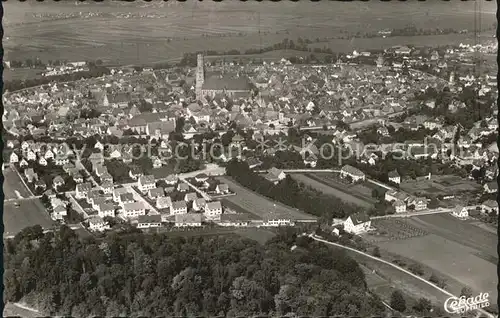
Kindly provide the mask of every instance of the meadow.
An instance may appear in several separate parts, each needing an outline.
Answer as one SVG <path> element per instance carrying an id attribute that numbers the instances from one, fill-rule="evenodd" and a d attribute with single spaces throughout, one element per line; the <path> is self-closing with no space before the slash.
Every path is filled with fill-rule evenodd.
<path id="1" fill-rule="evenodd" d="M 184 53 L 202 50 L 244 50 L 281 42 L 284 38 L 295 39 L 299 37 L 312 39 L 321 38 L 330 39 L 328 43 L 319 43 L 315 45 L 330 47 L 336 51 L 347 51 L 414 43 L 418 44 L 441 45 L 450 42 L 466 41 L 468 36 L 445 36 L 375 39 L 332 40 L 337 37 L 358 32 L 376 31 L 390 27 L 399 29 L 411 24 L 419 28 L 437 28 L 472 29 L 474 18 L 474 4 L 470 2 L 448 2 L 418 3 L 394 3 L 390 5 L 374 1 L 345 3 L 341 2 L 309 2 L 265 3 L 228 1 L 215 4 L 211 2 L 182 3 L 168 2 L 155 3 L 83 2 L 61 2 L 4 2 L 5 15 L 3 23 L 5 32 L 4 45 L 6 53 L 5 60 L 34 58 L 38 57 L 43 60 L 94 60 L 99 59 L 119 64 L 143 64 L 177 60 Z M 482 26 L 489 29 L 495 21 L 495 3 L 482 1 Z"/>

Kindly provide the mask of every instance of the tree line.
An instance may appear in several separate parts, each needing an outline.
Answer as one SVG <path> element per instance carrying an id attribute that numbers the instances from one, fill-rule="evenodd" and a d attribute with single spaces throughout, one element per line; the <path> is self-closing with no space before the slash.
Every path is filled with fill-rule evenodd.
<path id="1" fill-rule="evenodd" d="M 251 170 L 246 162 L 240 162 L 236 160 L 231 160 L 226 167 L 226 173 L 243 186 L 249 189 L 269 198 L 305 212 L 319 217 L 329 225 L 331 222 L 332 218 L 344 218 L 359 211 L 359 208 L 346 203 L 335 197 L 321 193 L 296 181 L 287 174 L 287 177 L 276 185 L 266 179 L 257 173 Z"/>
<path id="2" fill-rule="evenodd" d="M 92 315 L 121 317 L 158 316 L 226 316 L 285 315 L 289 314 L 321 316 L 343 315 L 348 316 L 370 316 L 384 314 L 386 310 L 379 298 L 368 292 L 363 272 L 357 262 L 340 250 L 333 250 L 322 244 L 305 237 L 298 237 L 293 229 L 284 230 L 276 237 L 264 245 L 245 239 L 228 236 L 175 238 L 157 234 L 146 235 L 132 229 L 98 238 L 79 238 L 74 231 L 63 225 L 56 231 L 44 234 L 40 226 L 27 228 L 5 243 L 4 255 L 5 277 L 5 300 L 10 302 L 23 301 L 45 314 L 84 317 Z"/>

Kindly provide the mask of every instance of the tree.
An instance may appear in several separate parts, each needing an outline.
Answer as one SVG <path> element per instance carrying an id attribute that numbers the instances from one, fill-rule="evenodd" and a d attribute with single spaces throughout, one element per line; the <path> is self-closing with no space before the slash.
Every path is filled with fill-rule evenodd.
<path id="1" fill-rule="evenodd" d="M 396 290 L 391 294 L 391 298 L 390 305 L 393 309 L 401 313 L 406 311 L 406 302 L 403 295 L 400 291 Z"/>
<path id="2" fill-rule="evenodd" d="M 373 250 L 373 251 L 372 255 L 376 257 L 381 257 L 381 256 L 380 252 L 379 247 L 375 247 Z"/>
<path id="3" fill-rule="evenodd" d="M 429 313 L 432 308 L 432 304 L 430 300 L 425 298 L 420 298 L 417 302 L 413 307 L 413 309 L 420 313 L 425 313 L 423 314 Z"/>
<path id="4" fill-rule="evenodd" d="M 472 291 L 470 287 L 466 286 L 464 286 L 461 290 L 460 296 L 465 296 L 467 298 L 472 297 Z"/>
<path id="5" fill-rule="evenodd" d="M 412 263 L 408 268 L 411 272 L 415 274 L 420 276 L 424 274 L 424 271 L 421 265 L 417 263 Z"/>

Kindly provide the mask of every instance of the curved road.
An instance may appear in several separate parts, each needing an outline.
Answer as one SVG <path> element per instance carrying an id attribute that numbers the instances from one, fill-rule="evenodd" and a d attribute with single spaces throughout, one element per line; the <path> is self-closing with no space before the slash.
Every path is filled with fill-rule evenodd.
<path id="1" fill-rule="evenodd" d="M 330 242 L 320 238 L 313 234 L 309 234 L 309 237 L 315 240 L 320 242 L 352 251 L 374 260 L 378 261 L 397 269 L 421 281 L 447 295 L 450 297 L 456 297 L 456 296 L 445 290 L 410 272 L 402 268 L 382 259 L 373 256 L 363 252 L 357 250 L 353 248 L 347 247 L 336 243 Z M 483 316 L 490 318 L 498 318 L 494 315 L 489 313 L 482 309 L 476 310 Z"/>

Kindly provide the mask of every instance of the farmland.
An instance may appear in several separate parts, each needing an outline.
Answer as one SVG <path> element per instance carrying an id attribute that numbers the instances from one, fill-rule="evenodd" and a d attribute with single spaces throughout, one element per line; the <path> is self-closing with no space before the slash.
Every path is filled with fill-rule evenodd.
<path id="1" fill-rule="evenodd" d="M 3 218 L 4 224 L 4 236 L 14 235 L 26 227 L 30 226 L 39 225 L 45 228 L 49 228 L 54 224 L 39 199 L 30 199 L 28 200 L 22 200 L 18 201 L 19 207 L 15 206 L 14 202 L 4 202 L 4 209 Z"/>
<path id="2" fill-rule="evenodd" d="M 332 173 L 316 173 L 312 174 L 293 174 L 292 177 L 296 180 L 319 191 L 339 198 L 344 201 L 365 208 L 369 208 L 377 201 L 371 197 L 371 189 L 362 184 L 353 184 L 347 185 L 339 182 Z"/>
<path id="3" fill-rule="evenodd" d="M 167 61 L 179 58 L 183 53 L 201 50 L 221 50 L 258 48 L 280 42 L 285 38 L 329 38 L 329 42 L 315 43 L 314 46 L 331 47 L 337 51 L 348 51 L 400 44 L 438 45 L 471 41 L 469 35 L 424 36 L 380 39 L 330 39 L 334 37 L 345 36 L 345 30 L 355 33 L 388 28 L 403 28 L 411 21 L 417 28 L 440 28 L 469 29 L 473 23 L 473 2 L 435 2 L 423 11 L 419 3 L 401 3 L 391 6 L 373 1 L 346 3 L 317 2 L 313 5 L 303 2 L 274 3 L 232 2 L 213 3 L 199 2 L 192 5 L 170 2 L 141 4 L 113 2 L 96 3 L 67 1 L 55 3 L 34 3 L 6 2 L 4 6 L 6 14 L 4 19 L 6 60 L 15 59 L 39 58 L 46 61 L 55 57 L 68 60 L 88 60 L 103 59 L 118 64 L 141 64 Z M 494 3 L 483 2 L 482 28 L 489 28 L 495 20 Z"/>
<path id="4" fill-rule="evenodd" d="M 493 299 L 497 296 L 496 285 L 491 279 L 496 273 L 496 265 L 498 261 L 496 250 L 497 238 L 495 234 L 484 230 L 474 225 L 472 221 L 461 221 L 447 214 L 435 214 L 406 219 L 405 221 L 391 220 L 380 220 L 374 221 L 373 226 L 385 235 L 366 235 L 367 239 L 392 255 L 399 255 L 403 257 L 420 263 L 431 271 L 435 271 L 438 276 L 444 277 L 447 281 L 447 290 L 453 293 L 459 293 L 462 286 L 469 286 L 475 293 L 488 292 Z"/>
<path id="5" fill-rule="evenodd" d="M 400 188 L 405 191 L 417 195 L 422 195 L 426 196 L 433 195 L 455 195 L 461 193 L 468 193 L 480 190 L 482 186 L 473 181 L 463 179 L 458 176 L 450 175 L 446 175 L 442 176 L 432 176 L 431 180 L 413 181 L 401 182 Z"/>
<path id="6" fill-rule="evenodd" d="M 240 207 L 240 212 L 249 213 L 258 216 L 260 219 L 272 213 L 282 216 L 286 216 L 294 220 L 316 220 L 316 217 L 309 215 L 298 210 L 287 206 L 264 197 L 252 191 L 247 189 L 235 182 L 231 179 L 226 177 L 218 177 L 217 179 L 224 183 L 228 184 L 229 188 L 237 195 L 226 197 L 223 201 L 223 205 L 225 201 L 232 203 L 233 207 L 231 208 Z"/>

